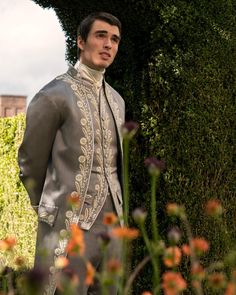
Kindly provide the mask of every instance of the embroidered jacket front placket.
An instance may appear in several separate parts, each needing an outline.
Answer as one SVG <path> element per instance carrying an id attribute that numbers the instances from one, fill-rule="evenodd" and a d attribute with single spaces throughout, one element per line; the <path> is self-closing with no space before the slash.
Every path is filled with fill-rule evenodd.
<path id="1" fill-rule="evenodd" d="M 117 141 L 116 131 L 113 117 L 102 88 L 99 93 L 98 98 L 95 94 L 91 96 L 89 102 L 93 120 L 94 138 L 94 151 L 93 164 L 87 193 L 79 221 L 80 225 L 83 229 L 89 229 L 95 221 L 103 206 L 108 195 L 108 190 L 111 191 L 109 179 L 111 177 L 111 173 L 116 173 Z"/>

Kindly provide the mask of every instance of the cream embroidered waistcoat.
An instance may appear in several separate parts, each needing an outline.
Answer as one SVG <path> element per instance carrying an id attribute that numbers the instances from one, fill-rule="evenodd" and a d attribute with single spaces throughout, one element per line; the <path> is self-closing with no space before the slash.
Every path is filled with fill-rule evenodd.
<path id="1" fill-rule="evenodd" d="M 123 211 L 120 211 L 121 195 L 117 198 L 116 193 L 121 191 L 121 189 L 117 173 L 117 157 L 118 153 L 117 144 L 117 138 L 115 125 L 113 117 L 102 87 L 99 92 L 98 97 L 91 97 L 89 103 L 93 119 L 94 139 L 94 153 L 90 179 L 88 189 L 83 207 L 79 217 L 79 223 L 82 229 L 89 229 L 95 221 L 103 206 L 106 200 L 107 196 L 112 197 L 115 207 L 118 208 L 118 214 L 120 217 Z M 83 155 L 78 161 L 84 161 Z"/>

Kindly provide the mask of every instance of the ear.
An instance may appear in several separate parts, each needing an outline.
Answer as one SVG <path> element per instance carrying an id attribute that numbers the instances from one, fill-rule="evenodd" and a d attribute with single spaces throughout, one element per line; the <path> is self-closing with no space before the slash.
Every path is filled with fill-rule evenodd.
<path id="1" fill-rule="evenodd" d="M 84 50 L 84 46 L 85 42 L 82 40 L 81 36 L 78 36 L 77 40 L 77 44 L 78 48 L 82 51 Z"/>

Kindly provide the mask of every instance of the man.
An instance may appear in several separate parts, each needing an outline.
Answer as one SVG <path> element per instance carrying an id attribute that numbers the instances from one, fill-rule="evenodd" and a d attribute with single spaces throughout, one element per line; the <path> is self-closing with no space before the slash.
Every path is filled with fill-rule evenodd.
<path id="1" fill-rule="evenodd" d="M 35 266 L 50 270 L 49 282 L 45 288 L 44 294 L 50 295 L 55 293 L 57 287 L 55 262 L 58 257 L 67 255 L 68 236 L 64 233 L 70 229 L 71 224 L 77 223 L 84 232 L 85 246 L 85 256 L 99 272 L 102 260 L 96 235 L 106 229 L 102 221 L 105 212 L 113 212 L 119 217 L 121 224 L 122 210 L 121 179 L 122 161 L 122 140 L 120 130 L 124 120 L 124 101 L 116 91 L 104 81 L 104 70 L 111 65 L 117 53 L 121 35 L 121 25 L 118 19 L 110 14 L 101 12 L 92 14 L 83 20 L 79 26 L 77 43 L 79 52 L 79 61 L 65 73 L 52 81 L 36 94 L 28 108 L 26 122 L 26 129 L 22 145 L 19 150 L 19 157 L 20 177 L 28 193 L 33 207 L 38 214 L 39 222 L 37 236 Z M 98 282 L 89 287 L 84 284 L 86 268 L 82 260 L 78 257 L 72 257 L 69 263 L 79 277 L 80 283 L 76 294 L 101 294 Z M 67 203 L 68 196 L 79 199 L 79 205 L 71 207 Z M 120 248 L 113 240 L 111 247 L 115 255 L 119 255 Z M 112 287 L 109 294 L 116 294 L 117 289 Z"/>

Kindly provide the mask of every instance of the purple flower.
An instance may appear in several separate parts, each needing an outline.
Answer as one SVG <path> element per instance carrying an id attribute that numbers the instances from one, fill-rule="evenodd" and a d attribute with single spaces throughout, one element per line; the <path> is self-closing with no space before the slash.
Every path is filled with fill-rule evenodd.
<path id="1" fill-rule="evenodd" d="M 100 232 L 97 236 L 100 241 L 101 241 L 103 245 L 106 245 L 110 242 L 111 238 L 110 234 L 107 232 Z"/>
<path id="2" fill-rule="evenodd" d="M 178 244 L 179 240 L 180 242 L 181 236 L 181 232 L 179 228 L 178 227 L 174 227 L 171 229 L 170 230 L 167 235 L 168 236 L 168 240 L 173 244 Z"/>
<path id="3" fill-rule="evenodd" d="M 130 139 L 134 136 L 138 129 L 138 125 L 139 126 L 137 122 L 131 121 L 127 121 L 129 122 L 125 122 L 122 127 L 121 130 L 123 137 L 126 138 Z"/>
<path id="4" fill-rule="evenodd" d="M 150 157 L 146 159 L 145 159 L 144 163 L 145 165 L 148 169 L 150 174 L 155 174 L 155 175 L 157 174 L 158 175 L 166 169 L 166 164 L 164 160 L 160 160 L 154 157 Z"/>

